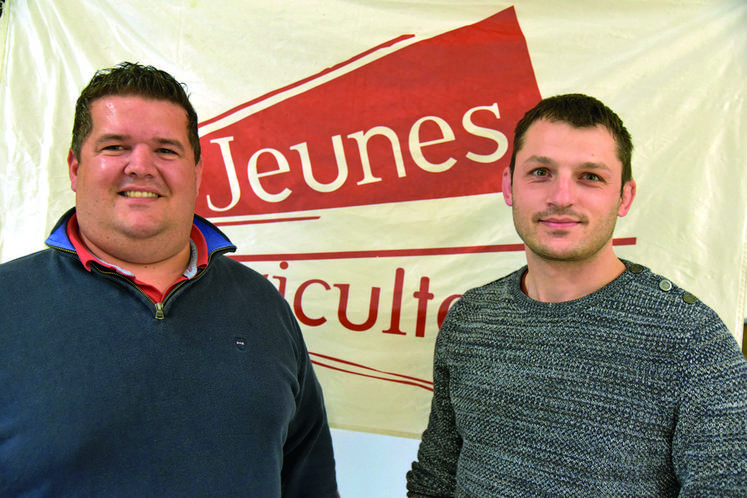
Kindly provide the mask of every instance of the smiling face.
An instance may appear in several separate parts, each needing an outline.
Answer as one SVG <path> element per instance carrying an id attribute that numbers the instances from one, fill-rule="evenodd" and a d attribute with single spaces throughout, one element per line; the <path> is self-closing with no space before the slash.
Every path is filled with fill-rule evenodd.
<path id="1" fill-rule="evenodd" d="M 613 137 L 604 127 L 576 128 L 566 123 L 538 120 L 527 131 L 523 146 L 517 153 L 513 179 L 508 168 L 504 171 L 503 190 L 505 201 L 512 209 L 515 227 L 526 246 L 528 262 L 535 260 L 573 262 L 588 261 L 601 256 L 613 256 L 612 239 L 617 217 L 627 214 L 635 194 L 635 182 L 631 180 L 621 189 L 622 164 L 616 155 L 616 147 Z"/>
<path id="2" fill-rule="evenodd" d="M 160 261 L 184 250 L 188 243 L 202 170 L 202 162 L 195 164 L 194 154 L 188 138 L 186 111 L 178 105 L 164 100 L 147 99 L 137 96 L 107 96 L 94 101 L 91 107 L 93 128 L 82 144 L 79 159 L 70 151 L 68 161 L 72 189 L 76 194 L 76 208 L 81 235 L 91 251 L 100 258 L 111 262 L 120 261 L 143 264 Z"/>

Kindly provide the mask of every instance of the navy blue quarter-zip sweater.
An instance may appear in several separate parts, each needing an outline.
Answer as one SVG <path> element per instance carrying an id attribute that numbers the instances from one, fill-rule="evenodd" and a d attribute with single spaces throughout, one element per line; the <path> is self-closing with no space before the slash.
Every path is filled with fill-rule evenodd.
<path id="1" fill-rule="evenodd" d="M 210 262 L 203 272 L 174 290 L 164 299 L 162 311 L 127 278 L 96 266 L 89 272 L 82 266 L 63 230 L 71 211 L 62 218 L 48 240 L 49 249 L 0 265 L 0 496 L 150 496 L 337 497 L 332 449 L 320 385 L 315 377 L 298 324 L 286 302 L 267 279 L 223 254 L 236 249 L 218 229 L 199 217 L 194 218 L 209 244 Z"/>

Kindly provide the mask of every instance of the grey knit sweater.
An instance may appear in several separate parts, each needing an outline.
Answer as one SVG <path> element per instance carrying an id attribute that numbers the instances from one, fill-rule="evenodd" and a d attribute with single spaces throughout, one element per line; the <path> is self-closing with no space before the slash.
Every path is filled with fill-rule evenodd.
<path id="1" fill-rule="evenodd" d="M 577 300 L 563 303 L 543 303 L 532 300 L 520 291 L 520 280 L 525 268 L 489 284 L 466 292 L 450 311 L 437 337 L 434 361 L 434 395 L 428 426 L 424 433 L 416 461 L 407 476 L 409 496 L 431 497 L 592 496 L 747 496 L 747 363 L 737 344 L 717 315 L 693 296 L 641 266 L 627 262 L 627 271 L 601 290 Z"/>

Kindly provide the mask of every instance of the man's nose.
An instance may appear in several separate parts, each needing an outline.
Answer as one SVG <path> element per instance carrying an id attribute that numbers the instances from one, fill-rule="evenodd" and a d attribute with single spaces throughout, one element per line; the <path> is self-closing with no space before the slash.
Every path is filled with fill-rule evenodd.
<path id="1" fill-rule="evenodd" d="M 144 145 L 135 145 L 128 156 L 128 160 L 125 166 L 125 174 L 129 175 L 146 176 L 150 176 L 154 175 L 156 170 L 154 160 L 154 155 L 150 148 Z"/>
<path id="2" fill-rule="evenodd" d="M 575 184 L 570 177 L 560 176 L 553 181 L 551 187 L 548 198 L 548 203 L 559 206 L 568 206 L 573 205 L 575 196 Z"/>

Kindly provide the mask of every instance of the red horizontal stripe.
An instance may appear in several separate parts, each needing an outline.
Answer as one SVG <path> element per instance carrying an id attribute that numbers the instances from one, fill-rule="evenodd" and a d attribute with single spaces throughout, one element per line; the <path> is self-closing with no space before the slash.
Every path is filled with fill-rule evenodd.
<path id="1" fill-rule="evenodd" d="M 637 241 L 636 237 L 626 237 L 628 238 L 623 238 L 613 239 L 613 245 L 615 246 L 630 245 L 635 245 Z"/>
<path id="2" fill-rule="evenodd" d="M 235 221 L 213 221 L 213 224 L 217 226 L 227 226 L 244 225 L 259 224 L 283 222 L 304 221 L 318 220 L 321 216 L 306 216 L 304 217 L 273 218 L 271 219 L 245 220 Z"/>
<path id="3" fill-rule="evenodd" d="M 505 245 L 471 246 L 457 247 L 404 249 L 352 251 L 301 253 L 240 255 L 230 256 L 239 261 L 287 261 L 312 260 L 347 259 L 393 257 L 431 256 L 436 255 L 463 254 L 521 251 L 525 248 L 522 244 L 509 244 Z"/>
<path id="4" fill-rule="evenodd" d="M 496 245 L 472 246 L 434 248 L 397 249 L 385 250 L 343 251 L 300 253 L 248 254 L 230 255 L 233 259 L 243 262 L 276 261 L 330 260 L 335 259 L 346 259 L 429 256 L 464 254 L 495 253 L 502 252 L 516 252 L 524 250 L 524 244 L 500 244 Z M 614 239 L 612 244 L 616 246 L 629 245 L 635 245 L 637 239 L 634 237 Z"/>

